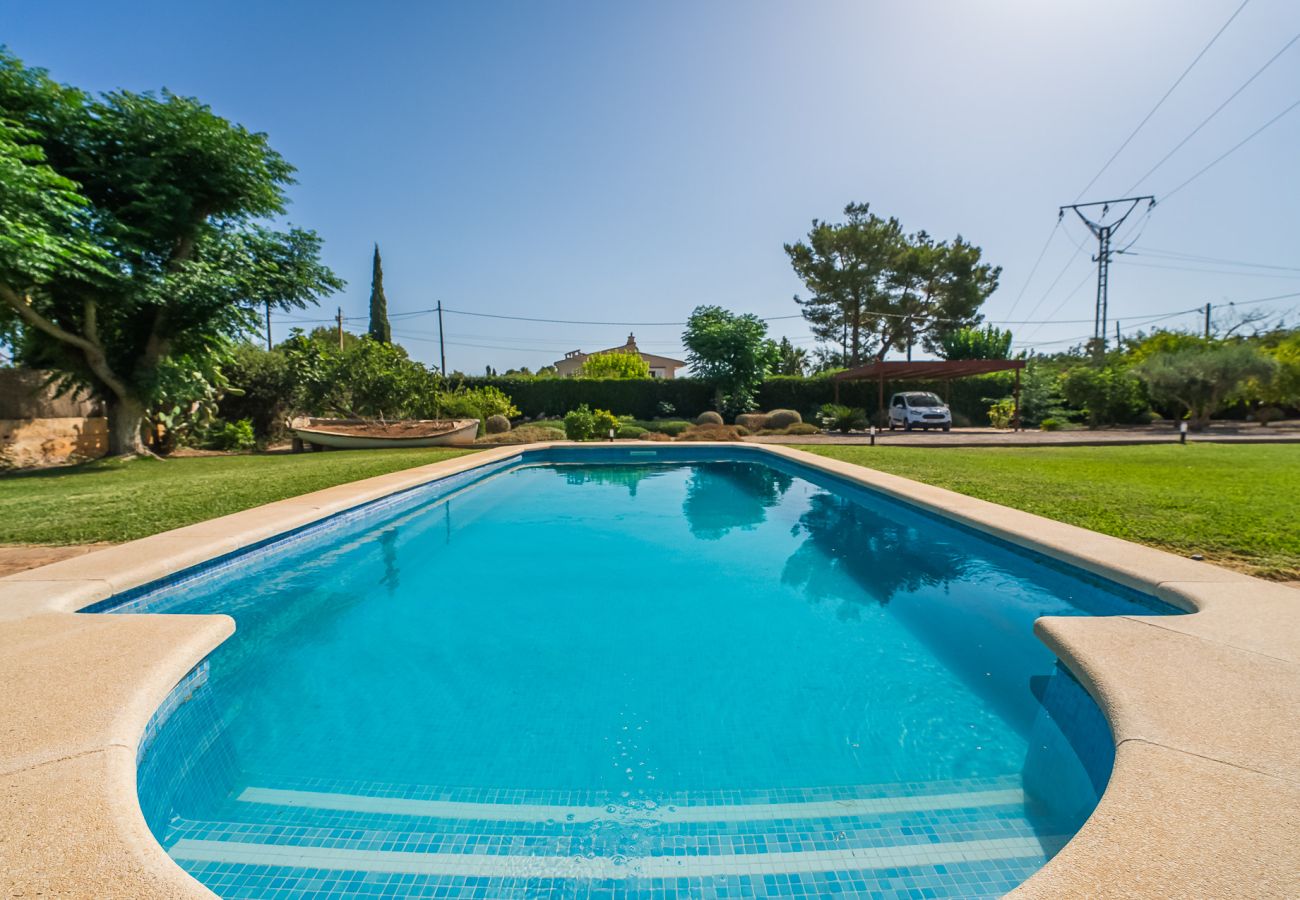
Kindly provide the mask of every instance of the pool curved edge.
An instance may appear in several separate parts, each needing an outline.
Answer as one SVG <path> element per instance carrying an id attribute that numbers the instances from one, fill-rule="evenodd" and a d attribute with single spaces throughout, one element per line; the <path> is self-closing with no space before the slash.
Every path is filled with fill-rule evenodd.
<path id="1" fill-rule="evenodd" d="M 1192 613 L 1177 617 L 1046 618 L 1034 630 L 1088 690 L 1108 720 L 1118 750 L 1110 780 L 1095 813 L 1059 854 L 1013 893 L 1018 897 L 1101 896 L 1297 896 L 1300 888 L 1300 711 L 1300 594 L 1289 588 L 888 474 L 780 446 L 746 444 L 745 451 L 779 456 L 843 478 L 1163 599 Z M 181 678 L 234 631 L 226 616 L 87 616 L 75 610 L 380 497 L 551 445 L 499 448 L 292 498 L 0 579 L 0 683 L 19 686 L 0 713 L 0 820 L 18 826 L 0 840 L 0 893 L 151 897 L 212 897 L 166 855 L 147 829 L 136 794 L 136 752 L 150 717 Z"/>

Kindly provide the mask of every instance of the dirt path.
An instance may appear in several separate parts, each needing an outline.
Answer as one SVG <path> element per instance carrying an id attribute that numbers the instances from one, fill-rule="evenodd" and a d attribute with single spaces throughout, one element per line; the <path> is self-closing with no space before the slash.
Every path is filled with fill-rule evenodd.
<path id="1" fill-rule="evenodd" d="M 0 577 L 14 574 L 51 563 L 85 554 L 112 545 L 106 542 L 81 545 L 53 546 L 29 545 L 0 545 Z"/>

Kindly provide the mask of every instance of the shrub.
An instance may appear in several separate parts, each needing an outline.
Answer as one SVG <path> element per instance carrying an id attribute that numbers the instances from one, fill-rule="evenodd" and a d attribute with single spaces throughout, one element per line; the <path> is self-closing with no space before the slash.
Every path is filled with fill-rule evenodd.
<path id="1" fill-rule="evenodd" d="M 486 420 L 494 416 L 502 416 L 508 419 L 519 415 L 519 411 L 514 405 L 510 397 L 498 388 L 491 386 L 467 388 L 463 384 L 450 391 L 438 391 L 435 402 L 439 417 L 460 418 L 475 418 Z"/>
<path id="2" fill-rule="evenodd" d="M 607 410 L 590 410 L 586 404 L 582 404 L 577 409 L 570 412 L 564 418 L 564 428 L 566 435 L 570 440 L 580 441 L 606 437 L 611 430 L 617 431 L 620 426 L 619 419 Z"/>
<path id="3" fill-rule="evenodd" d="M 1043 431 L 1061 431 L 1065 424 L 1061 420 L 1050 417 L 1042 420 L 1039 424 L 1039 429 Z"/>
<path id="4" fill-rule="evenodd" d="M 532 425 L 523 425 L 511 431 L 489 435 L 479 439 L 476 443 L 496 445 L 526 444 L 535 442 L 561 440 L 565 438 L 565 433 L 557 428 Z"/>
<path id="5" fill-rule="evenodd" d="M 1004 398 L 995 402 L 989 407 L 988 414 L 991 425 L 998 429 L 1007 429 L 1012 427 L 1015 414 L 1015 403 L 1013 398 Z"/>
<path id="6" fill-rule="evenodd" d="M 620 439 L 638 439 L 648 433 L 647 430 L 638 426 L 625 424 L 620 427 L 616 433 L 616 437 Z"/>
<path id="7" fill-rule="evenodd" d="M 1150 405 L 1142 383 L 1128 368 L 1112 365 L 1101 367 L 1082 365 L 1068 370 L 1060 376 L 1060 391 L 1069 405 L 1084 412 L 1090 426 L 1138 422 Z"/>
<path id="8" fill-rule="evenodd" d="M 764 413 L 756 412 L 737 415 L 735 419 L 736 424 L 754 431 L 760 430 L 769 427 L 768 419 L 768 415 Z"/>
<path id="9" fill-rule="evenodd" d="M 596 409 L 593 413 L 594 438 L 606 438 L 612 430 L 615 434 L 621 425 L 619 418 L 607 410 Z"/>
<path id="10" fill-rule="evenodd" d="M 563 420 L 565 435 L 569 440 L 580 441 L 588 440 L 595 435 L 595 419 L 587 404 L 582 404 L 576 409 L 569 412 Z"/>
<path id="11" fill-rule="evenodd" d="M 789 435 L 799 435 L 804 436 L 808 435 L 819 434 L 821 429 L 809 423 L 799 422 L 782 429 L 782 433 Z"/>
<path id="12" fill-rule="evenodd" d="M 724 421 L 721 415 L 715 411 L 706 411 L 695 418 L 695 425 L 723 425 Z"/>
<path id="13" fill-rule="evenodd" d="M 645 422 L 638 423 L 649 430 L 664 434 L 670 437 L 676 437 L 689 428 L 692 427 L 692 423 L 682 420 L 655 420 L 647 423 Z"/>
<path id="14" fill-rule="evenodd" d="M 767 427 L 774 428 L 787 428 L 793 425 L 802 423 L 802 416 L 797 411 L 790 409 L 779 409 L 769 412 L 767 418 Z"/>
<path id="15" fill-rule="evenodd" d="M 222 368 L 231 386 L 239 392 L 227 391 L 218 402 L 218 416 L 231 422 L 250 418 L 256 436 L 264 442 L 284 437 L 286 423 L 302 392 L 286 355 L 280 350 L 269 351 L 249 344 L 242 344 L 235 348 L 230 359 Z"/>
<path id="16" fill-rule="evenodd" d="M 485 428 L 488 434 L 502 434 L 510 431 L 511 425 L 509 418 L 503 415 L 495 414 L 488 417 L 485 423 Z"/>
<path id="17" fill-rule="evenodd" d="M 848 407 L 840 404 L 829 403 L 823 405 L 819 411 L 818 418 L 827 430 L 837 430 L 843 433 L 862 428 L 866 422 L 866 413 L 861 409 Z"/>
<path id="18" fill-rule="evenodd" d="M 667 442 L 673 440 L 670 436 L 662 432 L 648 431 L 639 436 L 640 440 L 655 442 Z"/>
<path id="19" fill-rule="evenodd" d="M 1265 426 L 1272 422 L 1281 420 L 1285 418 L 1285 414 L 1283 410 L 1277 407 L 1261 407 L 1254 412 L 1254 420 L 1262 426 Z"/>
<path id="20" fill-rule="evenodd" d="M 691 426 L 676 439 L 680 441 L 739 441 L 745 432 L 736 426 L 730 426 L 723 424 L 704 424 Z"/>
<path id="21" fill-rule="evenodd" d="M 256 440 L 251 420 L 246 418 L 233 422 L 216 422 L 210 430 L 204 443 L 210 449 L 229 451 L 236 450 L 249 450 L 255 446 Z"/>
<path id="22" fill-rule="evenodd" d="M 666 401 L 660 401 L 656 406 L 657 415 L 663 418 L 668 418 L 674 416 L 677 412 L 676 407 L 673 403 Z"/>

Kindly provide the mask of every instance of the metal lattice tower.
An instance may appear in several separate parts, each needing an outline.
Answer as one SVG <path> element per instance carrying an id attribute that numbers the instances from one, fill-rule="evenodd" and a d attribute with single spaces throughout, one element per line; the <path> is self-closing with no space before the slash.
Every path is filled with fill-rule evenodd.
<path id="1" fill-rule="evenodd" d="M 1149 195 L 1088 203 L 1064 205 L 1058 209 L 1061 216 L 1068 209 L 1074 212 L 1098 241 L 1098 253 L 1091 258 L 1098 264 L 1098 275 L 1094 329 L 1094 344 L 1098 355 L 1105 352 L 1107 337 L 1109 263 L 1112 253 L 1111 238 L 1141 201 L 1147 201 L 1149 209 L 1155 205 L 1155 198 Z M 1108 215 L 1111 205 L 1128 204 L 1126 208 L 1118 218 L 1106 224 L 1091 219 L 1083 212 L 1086 208 L 1102 207 L 1100 219 L 1104 220 Z"/>

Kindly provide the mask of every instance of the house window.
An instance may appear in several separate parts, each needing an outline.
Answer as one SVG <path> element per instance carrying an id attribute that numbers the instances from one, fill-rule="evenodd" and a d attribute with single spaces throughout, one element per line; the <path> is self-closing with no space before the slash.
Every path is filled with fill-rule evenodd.
<path id="1" fill-rule="evenodd" d="M 652 378 L 664 378 L 665 373 L 663 368 L 655 368 L 651 367 L 649 371 Z"/>

